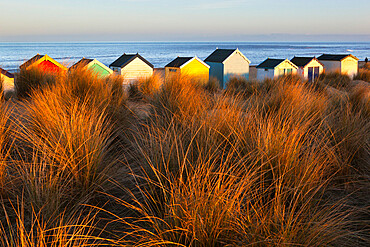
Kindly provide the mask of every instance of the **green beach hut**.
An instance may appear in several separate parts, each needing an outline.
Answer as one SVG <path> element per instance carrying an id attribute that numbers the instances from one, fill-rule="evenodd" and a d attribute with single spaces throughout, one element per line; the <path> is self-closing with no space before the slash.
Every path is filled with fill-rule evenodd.
<path id="1" fill-rule="evenodd" d="M 110 75 L 113 74 L 113 71 L 105 65 L 97 60 L 96 59 L 92 59 L 82 58 L 82 59 L 70 67 L 70 70 L 77 69 L 86 69 L 90 70 L 95 73 L 99 76 L 101 77 L 105 77 Z"/>

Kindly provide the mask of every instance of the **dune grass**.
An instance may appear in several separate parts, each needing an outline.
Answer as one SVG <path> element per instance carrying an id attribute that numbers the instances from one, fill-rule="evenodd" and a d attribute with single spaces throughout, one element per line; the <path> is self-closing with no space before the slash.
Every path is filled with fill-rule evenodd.
<path id="1" fill-rule="evenodd" d="M 4 84 L 3 86 L 4 80 L 2 76 L 0 76 L 0 100 L 1 102 L 4 98 Z"/>
<path id="2" fill-rule="evenodd" d="M 354 78 L 354 80 L 362 80 L 368 82 L 370 82 L 370 64 L 368 63 L 366 64 L 365 64 L 363 68 L 359 68 L 359 72 Z"/>
<path id="3" fill-rule="evenodd" d="M 309 84 L 294 75 L 256 83 L 234 77 L 223 92 L 211 82 L 206 86 L 189 77 L 173 78 L 164 82 L 155 77 L 139 80 L 125 93 L 120 77 L 99 78 L 82 69 L 61 75 L 29 76 L 28 83 L 41 78 L 44 84 L 17 90 L 22 101 L 11 110 L 1 106 L 0 137 L 2 203 L 0 243 L 10 246 L 338 246 L 366 246 L 369 240 L 368 201 L 362 195 L 368 194 L 370 128 L 369 115 L 369 87 L 365 84 L 354 84 L 345 77 L 334 75 L 323 75 L 317 83 Z M 148 109 L 145 114 L 138 114 L 137 105 L 145 105 Z"/>
<path id="4" fill-rule="evenodd" d="M 342 133 L 329 130 L 327 115 L 331 110 L 324 104 L 329 100 L 324 93 L 318 93 L 312 88 L 291 78 L 277 80 L 268 93 L 268 97 L 264 94 L 253 94 L 253 101 L 247 103 L 238 96 L 219 96 L 215 102 L 190 82 L 171 81 L 164 85 L 155 102 L 157 115 L 137 132 L 141 133 L 133 144 L 138 152 L 137 157 L 143 157 L 137 162 L 143 166 L 143 173 L 136 174 L 140 193 L 134 197 L 135 204 L 120 203 L 138 212 L 140 224 L 129 224 L 135 234 L 135 240 L 144 246 L 150 246 L 153 242 L 164 245 L 175 246 L 223 246 L 227 244 L 234 246 L 250 245 L 259 246 L 303 245 L 304 246 L 351 245 L 358 236 L 349 230 L 351 211 L 341 210 L 345 202 L 331 202 L 325 199 L 325 191 L 334 184 L 339 177 L 349 174 L 348 156 L 342 157 L 336 152 L 345 148 L 341 142 L 336 140 Z M 367 150 L 367 141 L 359 137 L 365 132 L 356 134 L 357 146 Z M 367 161 L 356 160 L 360 164 Z M 121 218 L 123 223 L 127 224 L 126 220 Z"/>

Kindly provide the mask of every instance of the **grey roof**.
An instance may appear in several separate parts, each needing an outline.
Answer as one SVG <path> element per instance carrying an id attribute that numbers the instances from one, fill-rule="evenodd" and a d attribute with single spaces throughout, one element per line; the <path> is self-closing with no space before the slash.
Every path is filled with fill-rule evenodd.
<path id="1" fill-rule="evenodd" d="M 350 54 L 324 54 L 318 57 L 319 60 L 334 61 L 340 61 L 349 56 L 351 56 L 357 59 L 357 58 Z"/>
<path id="2" fill-rule="evenodd" d="M 314 59 L 316 58 L 314 57 L 293 57 L 290 61 L 295 64 L 295 65 L 299 67 L 303 67 L 305 66 Z"/>
<path id="3" fill-rule="evenodd" d="M 227 59 L 236 49 L 217 49 L 203 61 L 208 62 L 212 62 L 221 63 Z"/>
<path id="4" fill-rule="evenodd" d="M 274 68 L 285 60 L 286 59 L 273 59 L 269 58 L 267 59 L 257 66 L 255 67 L 257 68 L 272 69 Z"/>
<path id="5" fill-rule="evenodd" d="M 80 60 L 69 68 L 69 69 L 73 69 L 82 68 L 89 64 L 89 63 L 93 61 L 93 59 L 89 59 L 83 58 Z"/>
<path id="6" fill-rule="evenodd" d="M 25 62 L 21 65 L 20 66 L 21 69 L 24 68 L 30 67 L 29 66 L 43 57 L 45 56 L 43 55 L 38 54 L 36 55 L 27 61 Z"/>
<path id="7" fill-rule="evenodd" d="M 14 78 L 14 74 L 11 73 L 6 70 L 5 70 L 1 68 L 0 69 L 0 73 L 9 78 Z"/>
<path id="8" fill-rule="evenodd" d="M 151 67 L 154 68 L 154 66 L 149 62 L 137 53 L 138 54 L 124 54 L 121 56 L 111 64 L 110 63 L 109 67 L 118 67 L 122 68 L 124 67 L 136 58 L 140 58 L 140 59 Z"/>
<path id="9" fill-rule="evenodd" d="M 180 67 L 187 62 L 193 58 L 194 57 L 178 57 L 172 61 L 165 66 L 166 67 L 175 67 L 179 68 Z"/>

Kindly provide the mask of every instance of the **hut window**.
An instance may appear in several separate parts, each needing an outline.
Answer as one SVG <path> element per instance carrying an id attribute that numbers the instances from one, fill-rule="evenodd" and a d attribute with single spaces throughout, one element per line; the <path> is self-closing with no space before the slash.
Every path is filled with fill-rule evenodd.
<path id="1" fill-rule="evenodd" d="M 174 69 L 169 69 L 170 72 L 176 72 L 178 70 Z"/>
<path id="2" fill-rule="evenodd" d="M 288 75 L 286 74 L 291 74 L 292 73 L 292 69 L 284 69 L 284 73 L 282 74 Z"/>

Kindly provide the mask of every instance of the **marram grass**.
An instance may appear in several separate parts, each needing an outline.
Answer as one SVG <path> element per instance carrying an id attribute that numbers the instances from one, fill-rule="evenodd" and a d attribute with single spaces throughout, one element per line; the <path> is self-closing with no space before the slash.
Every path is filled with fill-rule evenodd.
<path id="1" fill-rule="evenodd" d="M 312 84 L 290 76 L 258 83 L 234 78 L 224 91 L 212 86 L 199 85 L 196 80 L 189 77 L 174 78 L 165 82 L 156 77 L 139 80 L 133 87 L 135 94 L 126 92 L 119 77 L 100 79 L 84 69 L 61 75 L 28 74 L 28 83 L 41 79 L 42 85 L 28 86 L 24 92 L 18 87 L 20 101 L 7 108 L 1 103 L 0 133 L 2 205 L 0 243 L 5 246 L 366 246 L 369 241 L 368 201 L 369 175 L 369 84 L 355 84 L 345 78 L 327 75 Z"/>

